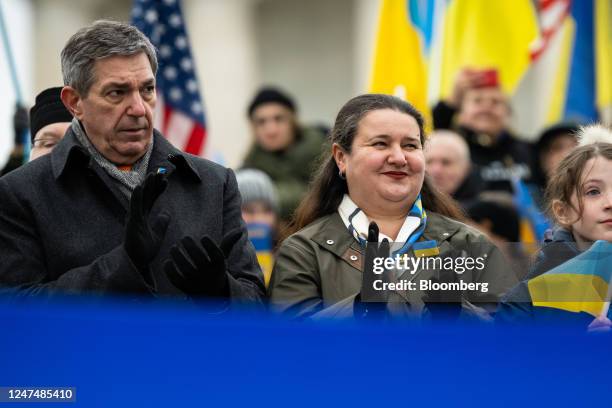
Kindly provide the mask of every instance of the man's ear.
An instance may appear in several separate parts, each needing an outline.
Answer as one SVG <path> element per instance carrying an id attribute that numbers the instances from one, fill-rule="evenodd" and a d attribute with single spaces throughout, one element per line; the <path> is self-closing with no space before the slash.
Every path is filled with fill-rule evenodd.
<path id="1" fill-rule="evenodd" d="M 80 120 L 83 114 L 82 109 L 81 103 L 82 99 L 78 92 L 73 88 L 69 86 L 64 86 L 61 92 L 60 96 L 63 103 L 73 116 Z"/>
<path id="2" fill-rule="evenodd" d="M 552 201 L 553 202 L 551 207 L 556 220 L 562 226 L 566 228 L 571 227 L 571 224 L 577 220 L 571 220 L 571 212 L 567 204 L 564 203 L 557 199 Z"/>
<path id="3" fill-rule="evenodd" d="M 345 174 L 346 172 L 346 154 L 340 146 L 336 143 L 335 142 L 332 146 L 332 155 L 341 173 Z"/>

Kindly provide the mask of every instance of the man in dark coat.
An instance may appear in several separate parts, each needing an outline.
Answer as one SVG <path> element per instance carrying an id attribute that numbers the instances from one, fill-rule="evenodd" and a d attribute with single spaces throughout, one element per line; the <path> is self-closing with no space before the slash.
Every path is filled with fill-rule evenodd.
<path id="1" fill-rule="evenodd" d="M 212 297 L 260 303 L 263 295 L 263 280 L 241 216 L 239 192 L 233 171 L 203 159 L 180 152 L 168 143 L 153 127 L 157 62 L 153 46 L 141 32 L 129 25 L 110 21 L 99 21 L 73 34 L 62 52 L 62 69 L 65 85 L 60 96 L 74 119 L 64 138 L 52 152 L 0 179 L 0 285 L 2 292 L 17 295 L 68 293 L 122 293 L 150 296 L 186 296 L 195 299 Z"/>

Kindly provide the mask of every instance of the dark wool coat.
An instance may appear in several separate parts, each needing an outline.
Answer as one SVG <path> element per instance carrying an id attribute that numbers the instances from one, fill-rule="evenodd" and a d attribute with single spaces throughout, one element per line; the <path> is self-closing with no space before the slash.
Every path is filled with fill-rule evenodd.
<path id="1" fill-rule="evenodd" d="M 244 234 L 234 247 L 228 259 L 231 298 L 260 302 L 264 294 L 263 279 L 241 215 L 239 194 L 235 177 L 232 171 L 209 161 L 182 152 L 173 147 L 160 133 L 154 131 L 154 147 L 147 172 L 153 172 L 164 166 L 169 173 L 167 190 L 158 198 L 151 212 L 151 219 L 163 212 L 170 216 L 170 222 L 159 253 L 150 265 L 155 287 L 148 286 L 123 249 L 124 228 L 129 206 L 128 199 L 120 193 L 108 175 L 79 144 L 70 128 L 63 140 L 52 152 L 0 178 L 0 288 L 14 295 L 94 292 L 104 294 L 125 292 L 159 296 L 182 295 L 169 281 L 163 271 L 163 263 L 169 256 L 169 249 L 187 234 L 198 240 L 207 234 L 219 245 L 225 234 L 239 226 Z M 174 158 L 175 166 L 168 160 Z"/>

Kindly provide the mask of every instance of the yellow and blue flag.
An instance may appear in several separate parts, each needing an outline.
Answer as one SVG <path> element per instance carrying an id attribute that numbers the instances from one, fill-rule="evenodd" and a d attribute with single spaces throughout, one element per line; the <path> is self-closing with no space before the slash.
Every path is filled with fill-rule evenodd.
<path id="1" fill-rule="evenodd" d="M 532 138 L 548 125 L 563 120 L 590 122 L 608 112 L 612 121 L 612 0 L 602 0 L 382 0 L 371 81 L 369 91 L 391 94 L 404 98 L 428 116 L 430 106 L 450 95 L 458 72 L 465 67 L 497 70 L 502 90 L 510 96 L 513 109 L 513 126 L 518 134 Z"/>
<path id="2" fill-rule="evenodd" d="M 448 4 L 444 19 L 444 29 L 442 58 L 441 62 L 442 68 L 440 82 L 441 98 L 449 97 L 458 72 L 464 67 L 497 69 L 502 89 L 509 94 L 513 93 L 530 64 L 530 46 L 538 37 L 538 24 L 537 13 L 531 0 L 498 0 L 494 1 L 478 0 L 451 0 Z"/>
<path id="3" fill-rule="evenodd" d="M 493 68 L 499 70 L 502 87 L 512 93 L 530 63 L 529 45 L 537 38 L 537 16 L 531 0 L 494 1 L 478 0 L 382 0 L 370 87 L 369 92 L 392 94 L 407 100 L 428 117 L 429 107 L 439 99 L 448 95 L 451 91 L 453 82 L 460 69 L 467 66 L 477 68 Z"/>
<path id="4" fill-rule="evenodd" d="M 585 312 L 597 317 L 607 312 L 612 288 L 611 282 L 612 276 L 612 243 L 600 240 L 592 244 L 591 248 L 572 259 L 533 279 L 527 283 L 533 306 L 554 308 L 574 312 Z"/>
<path id="5" fill-rule="evenodd" d="M 546 231 L 550 229 L 551 225 L 549 221 L 538 207 L 535 202 L 526 184 L 516 176 L 512 181 L 513 191 L 513 200 L 518 212 L 520 216 L 520 234 L 521 242 L 528 243 L 540 242 L 544 240 Z"/>
<path id="6" fill-rule="evenodd" d="M 425 257 L 436 256 L 440 254 L 440 252 L 437 241 L 433 240 L 429 240 L 427 241 L 421 241 L 413 243 L 413 250 L 415 257 L 419 258 L 420 257 Z"/>
<path id="7" fill-rule="evenodd" d="M 375 93 L 381 93 L 395 95 L 409 102 L 427 117 L 429 111 L 427 94 L 428 84 L 428 61 L 435 28 L 435 10 L 440 1 L 432 0 L 383 0 L 380 15 L 374 55 L 374 62 L 369 91 Z"/>
<path id="8" fill-rule="evenodd" d="M 269 284 L 274 263 L 272 231 L 269 225 L 260 223 L 248 223 L 247 226 L 248 236 L 255 250 L 256 256 L 263 273 L 265 286 L 267 288 Z"/>
<path id="9" fill-rule="evenodd" d="M 576 31 L 569 74 L 569 79 L 564 117 L 583 123 L 597 119 L 596 96 L 595 51 L 594 37 L 595 31 L 594 1 L 573 1 L 569 18 L 575 20 Z"/>

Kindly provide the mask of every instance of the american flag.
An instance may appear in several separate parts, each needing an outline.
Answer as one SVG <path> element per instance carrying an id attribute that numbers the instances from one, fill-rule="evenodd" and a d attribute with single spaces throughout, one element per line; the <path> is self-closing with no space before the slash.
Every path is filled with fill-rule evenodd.
<path id="1" fill-rule="evenodd" d="M 206 138 L 206 127 L 203 106 L 195 71 L 195 66 L 191 51 L 179 0 L 134 0 L 131 19 L 133 24 L 147 36 L 158 50 L 157 97 L 155 127 L 165 135 L 172 144 L 186 152 L 202 156 Z"/>
<path id="2" fill-rule="evenodd" d="M 539 0 L 537 3 L 537 10 L 540 29 L 540 35 L 531 46 L 530 52 L 532 61 L 539 59 L 548 46 L 555 35 L 562 27 L 566 19 L 570 14 L 571 0 Z"/>

